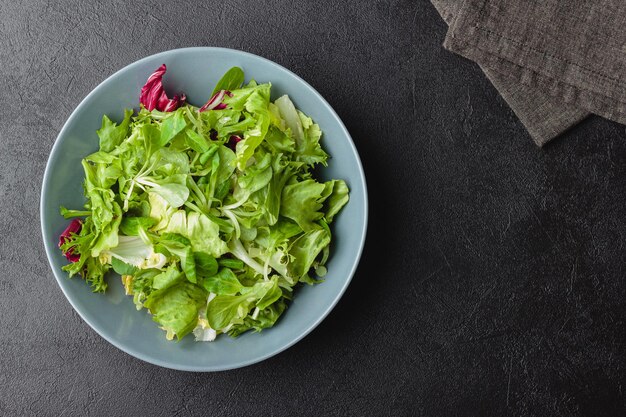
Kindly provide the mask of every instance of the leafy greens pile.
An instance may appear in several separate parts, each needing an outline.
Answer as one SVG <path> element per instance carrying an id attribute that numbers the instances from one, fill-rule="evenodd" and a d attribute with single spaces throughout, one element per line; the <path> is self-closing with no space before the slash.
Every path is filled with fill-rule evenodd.
<path id="1" fill-rule="evenodd" d="M 228 71 L 215 88 L 210 101 L 199 109 L 185 102 L 185 95 L 168 98 L 160 82 L 165 70 L 164 64 L 148 80 L 141 93 L 141 109 L 137 114 L 128 109 L 119 125 L 104 115 L 99 135 L 100 149 L 82 160 L 85 175 L 84 190 L 87 200 L 83 210 L 61 209 L 61 214 L 68 218 L 76 217 L 61 236 L 59 246 L 71 263 L 63 267 L 71 276 L 78 274 L 90 284 L 95 292 L 104 292 L 108 286 L 105 277 L 110 268 L 121 275 L 127 294 L 132 295 L 137 309 L 147 308 L 169 339 L 183 337 L 193 331 L 197 340 L 213 340 L 219 332 L 236 336 L 250 329 L 257 331 L 273 326 L 292 298 L 294 287 L 300 282 L 312 284 L 325 275 L 331 237 L 329 224 L 349 199 L 347 184 L 341 180 L 318 182 L 311 173 L 317 164 L 326 165 L 328 156 L 320 146 L 321 131 L 318 125 L 297 109 L 287 95 L 270 102 L 270 84 L 244 83 L 244 74 L 237 66 Z"/>

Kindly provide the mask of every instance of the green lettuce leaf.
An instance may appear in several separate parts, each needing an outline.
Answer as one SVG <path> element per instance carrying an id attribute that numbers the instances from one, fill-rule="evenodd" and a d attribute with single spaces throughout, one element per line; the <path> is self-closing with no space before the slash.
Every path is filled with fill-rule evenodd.
<path id="1" fill-rule="evenodd" d="M 301 278 L 306 275 L 313 265 L 316 258 L 321 252 L 323 248 L 329 245 L 331 237 L 326 229 L 321 228 L 306 233 L 294 241 L 290 248 L 289 253 L 291 257 L 291 261 L 288 265 L 288 269 L 291 275 L 295 277 Z"/>
<path id="2" fill-rule="evenodd" d="M 237 166 L 241 171 L 245 170 L 248 161 L 253 155 L 256 149 L 261 143 L 265 137 L 269 128 L 270 122 L 269 106 L 270 84 L 264 84 L 255 88 L 248 98 L 245 103 L 245 109 L 251 114 L 255 115 L 257 121 L 254 127 L 246 131 L 242 141 L 237 144 L 236 149 L 236 157 Z"/>
<path id="3" fill-rule="evenodd" d="M 323 150 L 320 144 L 320 141 L 322 133 L 318 125 L 313 123 L 312 119 L 298 111 L 298 115 L 300 119 L 303 130 L 303 141 L 298 142 L 295 153 L 296 159 L 310 165 L 320 163 L 325 166 L 327 165 L 328 154 Z"/>
<path id="4" fill-rule="evenodd" d="M 132 265 L 130 265 L 117 258 L 112 258 L 110 263 L 112 268 L 117 274 L 122 275 L 133 275 L 137 272 L 138 268 Z"/>
<path id="5" fill-rule="evenodd" d="M 318 183 L 310 179 L 285 186 L 282 192 L 280 214 L 295 221 L 305 232 L 311 231 L 320 228 L 315 222 L 323 217 L 323 214 L 319 211 L 322 207 L 321 198 L 326 185 Z"/>
<path id="6" fill-rule="evenodd" d="M 251 287 L 243 287 L 240 295 L 219 295 L 209 302 L 207 309 L 207 319 L 210 325 L 213 329 L 220 330 L 232 324 L 241 324 L 249 312 L 252 307 L 258 306 L 259 310 L 265 308 L 276 301 L 283 294 L 278 285 L 277 277 L 269 281 L 263 281 L 258 283 Z"/>
<path id="7" fill-rule="evenodd" d="M 150 294 L 144 304 L 146 308 L 148 308 L 154 319 L 169 335 L 174 335 L 179 340 L 192 331 L 196 326 L 200 309 L 206 304 L 207 294 L 203 288 L 188 282 L 182 282 L 162 290 L 155 291 Z"/>
<path id="8" fill-rule="evenodd" d="M 177 264 L 171 264 L 166 270 L 156 275 L 152 279 L 152 288 L 156 290 L 162 290 L 168 288 L 176 283 L 180 282 L 183 275 L 176 265 Z"/>
<path id="9" fill-rule="evenodd" d="M 160 196 L 172 207 L 180 207 L 186 202 L 189 197 L 190 192 L 187 186 L 187 176 L 183 174 L 176 174 L 160 179 L 142 179 L 141 183 L 149 187 L 149 192 L 154 193 Z"/>
<path id="10" fill-rule="evenodd" d="M 219 237 L 219 226 L 205 215 L 195 212 L 191 212 L 187 213 L 183 210 L 178 210 L 172 214 L 164 231 L 170 233 L 176 233 L 181 235 L 188 239 L 194 252 L 202 252 L 217 258 L 227 252 L 228 248 L 225 242 Z"/>
<path id="11" fill-rule="evenodd" d="M 138 236 L 140 230 L 147 230 L 156 224 L 156 220 L 150 217 L 124 217 L 121 222 L 119 229 L 124 235 L 131 236 Z"/>
<path id="12" fill-rule="evenodd" d="M 253 330 L 257 332 L 267 328 L 273 327 L 286 308 L 286 303 L 281 300 L 269 306 L 265 309 L 259 312 L 255 319 L 248 315 L 242 324 L 234 325 L 228 332 L 229 336 L 236 337 L 249 330 Z"/>
<path id="13" fill-rule="evenodd" d="M 131 118 L 133 114 L 133 109 L 126 109 L 124 113 L 124 120 L 118 125 L 113 122 L 105 115 L 103 116 L 101 128 L 97 132 L 100 142 L 100 150 L 104 152 L 110 152 L 124 140 L 128 134 Z"/>
<path id="14" fill-rule="evenodd" d="M 201 135 L 194 131 L 189 128 L 186 132 L 187 138 L 186 136 L 187 145 L 195 151 L 200 154 L 207 152 L 210 148 L 210 146 L 206 139 Z"/>
<path id="15" fill-rule="evenodd" d="M 219 237 L 219 226 L 213 222 L 205 215 L 194 212 L 190 212 L 187 216 L 187 236 L 191 243 L 193 250 L 197 252 L 204 252 L 216 258 L 229 251 L 225 242 Z"/>
<path id="16" fill-rule="evenodd" d="M 202 276 L 207 277 L 215 275 L 218 271 L 218 263 L 216 259 L 212 256 L 203 252 L 194 252 L 193 255 L 195 263 L 197 273 Z"/>
<path id="17" fill-rule="evenodd" d="M 210 96 L 212 96 L 222 90 L 231 91 L 239 88 L 243 84 L 244 80 L 244 73 L 242 69 L 238 67 L 232 67 L 226 72 L 218 82 L 215 87 Z"/>
<path id="18" fill-rule="evenodd" d="M 187 124 L 184 118 L 183 113 L 184 109 L 178 109 L 172 113 L 161 122 L 161 133 L 159 138 L 158 147 L 163 147 L 168 143 L 179 133 L 185 128 Z"/>
<path id="19" fill-rule="evenodd" d="M 206 278 L 202 279 L 201 284 L 207 291 L 220 295 L 235 295 L 241 291 L 243 287 L 231 269 L 227 268 L 221 268 L 218 273 Z"/>
<path id="20" fill-rule="evenodd" d="M 349 201 L 349 190 L 347 184 L 342 180 L 333 180 L 326 183 L 327 184 L 332 184 L 332 191 L 329 197 L 325 201 L 324 206 L 325 218 L 327 223 L 331 223 L 333 221 L 334 217 Z"/>
<path id="21" fill-rule="evenodd" d="M 280 114 L 295 141 L 296 147 L 297 149 L 302 148 L 305 138 L 304 131 L 300 117 L 292 101 L 287 95 L 283 95 L 275 101 L 276 106 L 278 107 Z"/>

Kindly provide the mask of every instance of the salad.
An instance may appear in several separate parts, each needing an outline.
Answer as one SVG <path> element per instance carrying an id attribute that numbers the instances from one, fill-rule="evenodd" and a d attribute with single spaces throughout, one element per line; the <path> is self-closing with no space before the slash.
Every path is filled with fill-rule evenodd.
<path id="1" fill-rule="evenodd" d="M 329 155 L 320 146 L 320 127 L 296 108 L 287 95 L 270 101 L 271 83 L 259 84 L 253 80 L 244 85 L 244 72 L 238 67 L 231 68 L 216 85 L 207 103 L 198 108 L 188 103 L 184 94 L 169 97 L 161 84 L 167 67 L 163 64 L 148 79 L 140 93 L 140 111 L 127 110 L 119 124 L 104 116 L 98 133 L 100 150 L 83 158 L 85 204 L 83 209 L 73 210 L 61 207 L 61 214 L 71 221 L 59 240 L 59 246 L 69 262 L 63 268 L 70 276 L 79 275 L 98 293 L 107 290 L 107 273 L 112 270 L 119 274 L 126 291 L 138 310 L 147 309 L 169 339 L 180 339 L 192 332 L 198 341 L 210 341 L 223 332 L 235 337 L 249 330 L 258 331 L 273 326 L 286 309 L 298 283 L 316 284 L 325 276 L 331 238 L 330 224 L 349 199 L 349 189 L 342 179 L 319 182 L 312 173 L 316 166 L 326 166 Z"/>

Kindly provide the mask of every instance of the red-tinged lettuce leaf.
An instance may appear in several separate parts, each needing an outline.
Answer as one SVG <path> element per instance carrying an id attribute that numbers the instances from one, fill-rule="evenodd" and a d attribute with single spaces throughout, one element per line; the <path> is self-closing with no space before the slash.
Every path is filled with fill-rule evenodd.
<path id="1" fill-rule="evenodd" d="M 82 221 L 79 219 L 73 219 L 69 224 L 66 229 L 62 232 L 59 238 L 59 248 L 72 239 L 72 235 L 76 235 L 80 233 L 82 226 Z M 79 261 L 80 255 L 74 253 L 74 248 L 73 246 L 62 252 L 68 260 L 73 263 Z"/>
<path id="2" fill-rule="evenodd" d="M 207 110 L 222 110 L 228 107 L 226 104 L 222 102 L 226 94 L 232 98 L 232 92 L 225 90 L 221 90 L 214 94 L 199 110 L 199 112 L 203 112 Z"/>
<path id="3" fill-rule="evenodd" d="M 151 111 L 155 109 L 164 112 L 169 112 L 174 110 L 184 104 L 186 98 L 185 94 L 175 95 L 171 100 L 167 95 L 164 90 L 162 83 L 162 78 L 166 71 L 166 65 L 162 64 L 148 79 L 146 83 L 142 88 L 140 96 L 140 102 L 146 109 Z"/>

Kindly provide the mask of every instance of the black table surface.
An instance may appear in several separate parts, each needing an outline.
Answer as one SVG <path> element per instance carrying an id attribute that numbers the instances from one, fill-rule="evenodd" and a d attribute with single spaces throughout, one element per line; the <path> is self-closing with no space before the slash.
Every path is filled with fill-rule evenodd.
<path id="1" fill-rule="evenodd" d="M 441 49 L 446 27 L 428 1 L 182 1 L 44 1 L 0 2 L 0 281 L 0 415 L 116 416 L 251 415 L 596 416 L 625 415 L 625 333 L 626 133 L 625 127 L 593 116 L 542 150 L 536 147 L 522 125 L 475 64 Z M 361 156 L 368 180 L 371 215 L 366 246 L 359 269 L 340 303 L 320 326 L 292 348 L 259 364 L 222 373 L 188 373 L 164 369 L 138 360 L 110 345 L 79 318 L 58 287 L 45 257 L 39 226 L 39 195 L 44 168 L 55 137 L 74 108 L 100 81 L 124 66 L 153 53 L 186 46 L 224 46 L 266 56 L 303 77 L 327 99 L 347 125 Z"/>

